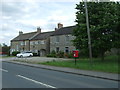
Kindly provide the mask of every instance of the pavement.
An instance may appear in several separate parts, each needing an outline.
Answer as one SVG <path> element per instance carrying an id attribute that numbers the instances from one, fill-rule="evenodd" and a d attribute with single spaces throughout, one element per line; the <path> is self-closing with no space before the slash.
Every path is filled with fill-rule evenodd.
<path id="1" fill-rule="evenodd" d="M 17 61 L 12 61 L 14 60 L 12 59 L 8 60 L 4 60 L 2 61 L 10 63 L 21 64 L 27 66 L 39 68 L 50 70 L 62 72 L 75 74 L 80 75 L 93 77 L 98 78 L 111 80 L 116 81 L 120 81 L 119 75 L 120 75 L 120 74 L 117 74 L 102 72 L 94 71 L 84 70 L 76 69 L 63 67 L 59 67 L 46 65 L 36 64 L 32 64 L 28 63 L 18 62 L 20 60 L 17 59 L 13 59 L 15 60 L 19 60 Z M 40 59 L 42 63 L 44 59 L 44 61 L 59 60 L 69 60 L 67 59 L 63 59 L 59 58 L 61 59 L 55 58 L 49 58 L 43 57 L 39 57 L 39 58 L 38 60 L 38 56 L 36 60 L 33 60 L 33 58 L 31 59 L 32 58 L 24 59 L 30 61 L 30 60 L 33 61 L 40 61 Z M 23 59 L 19 59 L 21 60 Z"/>

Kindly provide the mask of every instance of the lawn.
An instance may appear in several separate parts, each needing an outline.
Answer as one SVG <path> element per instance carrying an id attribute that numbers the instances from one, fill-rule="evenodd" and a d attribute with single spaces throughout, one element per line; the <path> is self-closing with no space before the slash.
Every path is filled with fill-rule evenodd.
<path id="1" fill-rule="evenodd" d="M 77 61 L 76 66 L 74 60 L 64 61 L 50 61 L 39 63 L 37 64 L 41 64 L 54 66 L 67 67 L 79 69 L 84 70 L 88 70 L 99 71 L 106 72 L 115 73 L 120 73 L 120 72 L 118 72 L 118 65 L 119 67 L 118 62 L 118 56 L 114 55 L 115 56 L 109 56 L 105 57 L 105 60 L 103 61 L 102 62 L 100 58 L 93 58 L 92 60 L 92 64 L 91 64 L 89 59 L 88 58 L 84 59 L 77 59 Z"/>

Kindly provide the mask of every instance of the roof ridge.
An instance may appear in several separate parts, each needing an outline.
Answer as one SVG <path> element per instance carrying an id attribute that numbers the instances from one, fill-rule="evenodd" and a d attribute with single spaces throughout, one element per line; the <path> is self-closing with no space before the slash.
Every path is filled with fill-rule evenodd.
<path id="1" fill-rule="evenodd" d="M 22 35 L 34 33 L 37 33 L 37 31 L 33 32 L 23 33 Z"/>

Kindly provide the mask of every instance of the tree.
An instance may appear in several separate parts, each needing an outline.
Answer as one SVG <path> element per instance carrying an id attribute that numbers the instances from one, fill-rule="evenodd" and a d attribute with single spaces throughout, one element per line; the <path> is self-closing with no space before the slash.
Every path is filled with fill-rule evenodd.
<path id="1" fill-rule="evenodd" d="M 104 60 L 104 54 L 106 51 L 112 49 L 110 48 L 117 46 L 114 44 L 120 42 L 115 39 L 119 36 L 119 30 L 118 28 L 120 27 L 118 19 L 119 19 L 119 15 L 120 13 L 118 13 L 120 7 L 120 3 L 110 2 L 87 2 L 88 10 L 89 21 L 91 37 L 92 48 L 92 52 L 94 57 L 99 55 L 103 58 L 101 59 Z M 88 41 L 87 30 L 85 14 L 85 9 L 84 2 L 79 2 L 81 3 L 77 4 L 76 8 L 78 11 L 76 13 L 76 19 L 77 25 L 76 23 L 76 28 L 73 32 L 73 35 L 77 37 L 73 40 L 73 42 L 76 47 L 76 48 L 81 50 L 85 53 L 88 54 Z M 116 45 L 119 47 L 120 45 Z"/>
<path id="2" fill-rule="evenodd" d="M 10 52 L 10 47 L 8 46 L 4 43 L 3 42 L 2 48 L 2 52 L 6 53 L 8 56 Z"/>

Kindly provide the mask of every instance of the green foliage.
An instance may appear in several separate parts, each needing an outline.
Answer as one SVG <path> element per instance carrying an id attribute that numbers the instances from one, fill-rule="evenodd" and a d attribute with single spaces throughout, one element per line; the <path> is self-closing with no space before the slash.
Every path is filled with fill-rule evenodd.
<path id="1" fill-rule="evenodd" d="M 57 57 L 62 58 L 64 58 L 64 52 L 60 51 L 57 53 Z"/>
<path id="2" fill-rule="evenodd" d="M 47 57 L 56 57 L 56 54 L 47 54 Z"/>
<path id="3" fill-rule="evenodd" d="M 88 10 L 89 21 L 90 29 L 91 38 L 92 50 L 93 56 L 96 57 L 101 55 L 101 57 L 103 57 L 105 52 L 110 50 L 113 47 L 120 48 L 120 44 L 119 40 L 120 34 L 119 27 L 120 29 L 120 3 L 110 2 L 87 2 Z M 81 3 L 77 4 L 76 8 L 78 11 L 76 13 L 76 19 L 77 25 L 76 23 L 76 28 L 73 32 L 73 35 L 77 37 L 73 40 L 73 42 L 77 49 L 79 49 L 83 55 L 85 54 L 87 55 L 89 51 L 88 50 L 88 42 L 87 29 L 86 22 L 85 7 L 84 2 L 79 2 Z"/>
<path id="4" fill-rule="evenodd" d="M 50 53 L 52 54 L 56 54 L 56 52 L 54 50 Z"/>
<path id="5" fill-rule="evenodd" d="M 10 55 L 10 46 L 7 46 L 4 42 L 2 46 L 0 43 L 0 51 L 5 52 L 9 57 Z"/>
<path id="6" fill-rule="evenodd" d="M 13 54 L 11 55 L 15 56 L 19 53 L 21 53 L 19 51 L 15 51 L 11 53 Z"/>
<path id="7" fill-rule="evenodd" d="M 73 55 L 73 53 L 69 53 L 68 56 L 68 58 L 74 58 Z"/>
<path id="8" fill-rule="evenodd" d="M 49 54 L 47 54 L 47 57 L 56 57 L 56 52 L 54 50 Z"/>
<path id="9" fill-rule="evenodd" d="M 94 63 L 91 68 L 91 64 L 89 63 L 89 59 L 85 58 L 84 60 L 83 58 L 77 59 L 77 63 L 75 66 L 74 60 L 62 61 L 53 61 L 38 63 L 41 64 L 42 64 L 54 66 L 64 67 L 75 68 L 82 70 L 82 69 L 85 70 L 89 70 L 98 71 L 107 72 L 116 73 L 120 73 L 119 70 L 118 66 L 119 68 L 118 61 L 117 60 L 118 56 L 109 56 L 105 57 L 105 62 L 100 62 L 102 61 L 98 58 L 93 59 L 93 63 Z"/>

